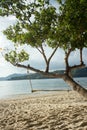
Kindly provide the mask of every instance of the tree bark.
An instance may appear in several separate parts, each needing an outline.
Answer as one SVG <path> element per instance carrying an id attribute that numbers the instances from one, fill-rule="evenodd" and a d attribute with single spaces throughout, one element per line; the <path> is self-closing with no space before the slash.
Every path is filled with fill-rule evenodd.
<path id="1" fill-rule="evenodd" d="M 68 85 L 72 87 L 74 91 L 76 91 L 84 97 L 87 98 L 87 89 L 84 88 L 70 77 L 71 76 L 65 75 L 63 78 L 63 79 Z"/>

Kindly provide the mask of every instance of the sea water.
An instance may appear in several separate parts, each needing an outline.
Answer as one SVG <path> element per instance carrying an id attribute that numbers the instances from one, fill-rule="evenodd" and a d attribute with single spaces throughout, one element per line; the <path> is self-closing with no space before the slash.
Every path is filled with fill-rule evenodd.
<path id="1" fill-rule="evenodd" d="M 7 98 L 5 97 L 14 95 L 23 94 L 31 94 L 31 90 L 33 89 L 34 90 L 40 90 L 44 91 L 48 90 L 52 91 L 53 90 L 69 90 L 73 89 L 69 87 L 71 86 L 69 86 L 61 79 L 39 79 L 35 80 L 22 80 L 6 81 L 0 81 L 0 98 Z M 75 78 L 76 81 L 84 87 L 87 88 L 87 77 L 85 78 Z"/>

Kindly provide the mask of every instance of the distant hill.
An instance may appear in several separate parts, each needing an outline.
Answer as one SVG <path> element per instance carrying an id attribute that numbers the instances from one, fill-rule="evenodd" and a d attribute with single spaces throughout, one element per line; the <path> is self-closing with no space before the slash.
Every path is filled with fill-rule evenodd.
<path id="1" fill-rule="evenodd" d="M 45 79 L 49 78 L 49 77 L 41 75 L 42 74 L 36 73 L 32 73 L 30 74 L 13 74 L 6 77 L 1 77 L 0 80 L 18 80 L 31 79 Z M 74 70 L 72 73 L 72 76 L 75 77 L 87 77 L 87 67 L 84 67 L 86 68 Z M 52 73 L 58 73 L 63 74 L 64 72 L 64 70 L 57 70 Z"/>
<path id="2" fill-rule="evenodd" d="M 74 70 L 72 73 L 73 77 L 87 77 L 87 67 L 84 68 L 80 69 L 82 68 Z"/>

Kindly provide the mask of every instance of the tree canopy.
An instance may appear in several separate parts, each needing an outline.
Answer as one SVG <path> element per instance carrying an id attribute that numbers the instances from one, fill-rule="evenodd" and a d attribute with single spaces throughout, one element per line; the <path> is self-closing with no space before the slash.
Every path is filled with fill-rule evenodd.
<path id="1" fill-rule="evenodd" d="M 66 0 L 64 4 L 63 3 L 61 7 L 60 5 L 60 16 L 59 20 L 62 25 L 63 31 L 64 33 L 61 33 L 64 35 L 65 34 L 66 37 L 64 37 L 64 42 L 65 40 L 67 44 L 68 42 L 69 40 L 69 46 L 70 44 L 73 49 L 78 48 L 80 48 L 87 47 L 87 24 L 86 26 L 87 22 L 87 1 L 85 0 L 77 0 L 79 1 L 73 0 L 74 1 L 70 0 Z"/>
<path id="2" fill-rule="evenodd" d="M 76 83 L 70 79 L 71 78 L 70 73 L 72 69 L 83 67 L 85 66 L 83 61 L 82 52 L 83 48 L 87 46 L 87 1 L 85 0 L 57 0 L 59 5 L 60 6 L 52 6 L 54 5 L 50 3 L 50 0 L 30 0 L 32 1 L 26 0 L 16 0 L 10 1 L 12 0 L 5 1 L 7 0 L 1 0 L 0 3 L 0 15 L 2 16 L 7 15 L 14 15 L 17 19 L 17 20 L 16 24 L 11 26 L 4 31 L 5 36 L 6 35 L 8 39 L 14 42 L 15 49 L 13 51 L 9 52 L 5 55 L 5 59 L 10 62 L 14 65 L 21 67 L 28 68 L 34 71 L 39 72 L 43 74 L 46 74 L 62 78 L 66 81 L 66 79 L 69 78 L 69 82 L 70 81 Z M 21 46 L 26 44 L 34 48 L 36 48 L 43 57 L 46 64 L 46 67 L 44 71 L 40 70 L 38 70 L 28 65 L 28 66 L 23 65 L 19 63 L 29 59 L 29 57 L 28 53 L 23 50 L 19 53 L 17 52 L 17 48 L 19 45 Z M 58 48 L 62 48 L 64 50 L 65 54 L 65 61 L 66 69 L 65 74 L 56 74 L 49 73 L 49 68 L 51 60 Z M 80 64 L 72 66 L 69 65 L 69 57 L 72 51 L 74 51 L 77 49 L 81 50 L 80 51 Z M 54 50 L 48 58 L 45 52 L 44 47 L 44 46 L 48 46 L 52 48 Z M 78 84 L 74 85 L 72 83 L 72 86 L 74 86 L 74 89 L 78 90 Z M 64 77 L 68 76 L 67 78 L 66 78 Z M 75 86 L 77 86 L 77 88 L 75 88 Z"/>

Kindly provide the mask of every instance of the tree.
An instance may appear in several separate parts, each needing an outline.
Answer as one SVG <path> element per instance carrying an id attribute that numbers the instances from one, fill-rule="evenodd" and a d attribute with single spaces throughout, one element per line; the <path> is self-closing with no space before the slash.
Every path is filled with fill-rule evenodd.
<path id="1" fill-rule="evenodd" d="M 4 31 L 4 33 L 7 37 L 10 40 L 14 42 L 15 49 L 5 54 L 5 59 L 11 63 L 12 64 L 18 67 L 22 67 L 42 74 L 47 75 L 51 77 L 61 78 L 71 86 L 72 86 L 74 90 L 78 92 L 87 98 L 87 90 L 73 80 L 73 78 L 71 75 L 71 71 L 75 69 L 85 67 L 85 65 L 83 61 L 82 52 L 84 47 L 87 47 L 87 4 L 86 0 L 64 0 L 58 0 L 58 1 L 60 5 L 58 11 L 57 10 L 53 5 L 50 5 L 50 1 L 48 0 L 33 0 L 32 2 L 21 0 L 13 1 L 9 0 L 9 1 L 4 0 L 0 2 L 1 7 L 0 9 L 0 13 L 2 16 L 7 15 L 15 15 L 17 19 L 17 21 L 15 25 L 11 26 Z M 46 67 L 44 71 L 35 68 L 29 65 L 24 65 L 20 62 L 22 62 L 29 59 L 29 54 L 23 50 L 19 53 L 17 52 L 17 48 L 20 44 L 20 46 L 26 44 L 28 44 L 27 45 L 37 49 L 42 56 L 46 64 Z M 50 72 L 49 68 L 51 60 L 54 55 L 58 49 L 58 48 L 62 48 L 64 50 L 65 54 L 65 63 L 66 67 L 65 72 L 64 74 L 58 74 Z M 79 49 L 80 55 L 80 64 L 71 66 L 69 64 L 69 57 L 71 53 L 72 52 L 76 50 L 77 49 Z M 52 54 L 48 57 L 47 56 L 45 52 L 44 46 L 48 46 L 52 48 L 53 50 Z"/>

